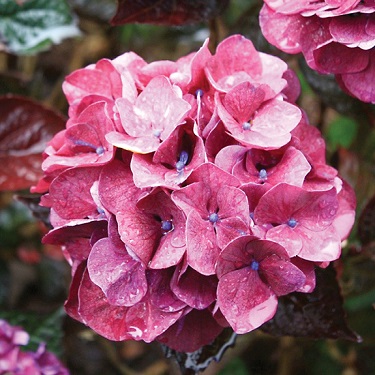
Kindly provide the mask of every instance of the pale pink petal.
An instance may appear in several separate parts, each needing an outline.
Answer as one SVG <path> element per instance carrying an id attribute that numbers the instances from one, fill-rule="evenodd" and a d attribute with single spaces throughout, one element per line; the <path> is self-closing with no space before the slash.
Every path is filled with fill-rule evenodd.
<path id="1" fill-rule="evenodd" d="M 228 273 L 219 280 L 217 295 L 217 301 L 221 311 L 228 322 L 235 332 L 241 334 L 249 332 L 257 328 L 272 318 L 276 312 L 277 306 L 277 298 L 270 288 L 260 280 L 257 271 L 247 268 L 233 271 Z"/>

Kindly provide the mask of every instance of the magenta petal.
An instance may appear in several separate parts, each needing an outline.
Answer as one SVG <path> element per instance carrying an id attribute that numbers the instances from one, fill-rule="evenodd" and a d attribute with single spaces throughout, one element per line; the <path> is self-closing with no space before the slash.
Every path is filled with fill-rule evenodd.
<path id="1" fill-rule="evenodd" d="M 299 234 L 291 228 L 284 224 L 285 225 L 280 225 L 272 228 L 267 231 L 266 235 L 266 239 L 273 241 L 279 244 L 284 247 L 290 257 L 293 257 L 299 254 L 303 246 L 303 242 Z"/>
<path id="2" fill-rule="evenodd" d="M 147 283 L 145 273 L 145 268 L 142 263 L 133 259 L 127 252 L 125 245 L 121 248 L 116 246 L 107 238 L 103 238 L 95 243 L 89 256 L 87 266 L 89 274 L 91 280 L 102 289 L 107 298 L 109 303 L 118 306 L 131 306 L 140 301 L 147 292 Z"/>
<path id="3" fill-rule="evenodd" d="M 98 215 L 97 206 L 93 200 L 90 190 L 95 181 L 99 179 L 101 168 L 89 167 L 88 168 L 70 169 L 63 172 L 53 181 L 50 187 L 50 197 L 53 207 L 60 217 L 67 219 L 77 219 L 92 215 Z"/>
<path id="4" fill-rule="evenodd" d="M 162 234 L 161 232 L 160 225 L 152 215 L 144 213 L 136 208 L 129 207 L 126 211 L 120 212 L 115 216 L 118 222 L 119 233 L 122 241 L 127 245 L 128 251 L 132 253 L 146 265 L 149 263 L 159 243 Z"/>
<path id="5" fill-rule="evenodd" d="M 174 294 L 182 301 L 191 307 L 200 310 L 204 309 L 210 305 L 215 301 L 216 298 L 217 276 L 204 276 L 193 269 L 189 267 L 182 273 L 181 267 L 177 267 L 171 281 L 171 288 Z"/>
<path id="6" fill-rule="evenodd" d="M 292 263 L 288 261 L 281 259 L 276 256 L 271 256 L 264 259 L 261 263 L 260 272 L 262 276 L 266 280 L 268 285 L 272 288 L 273 292 L 278 296 L 280 296 L 288 294 L 298 290 L 305 284 L 306 278 L 304 273 Z"/>
<path id="7" fill-rule="evenodd" d="M 371 41 L 374 38 L 366 33 L 366 24 L 373 24 L 374 20 L 374 17 L 371 18 L 365 15 L 361 15 L 357 13 L 357 17 L 349 18 L 351 17 L 332 17 L 329 27 L 330 31 L 332 35 L 338 43 L 345 45 L 352 44 L 357 44 L 360 42 L 364 42 L 367 40 Z M 350 61 L 350 66 L 352 63 Z"/>
<path id="8" fill-rule="evenodd" d="M 150 342 L 156 339 L 156 337 L 164 332 L 178 320 L 184 312 L 183 310 L 168 312 L 162 311 L 147 300 L 144 300 L 129 308 L 126 317 L 126 322 L 128 326 L 129 332 L 133 339 L 138 340 L 143 340 L 146 342 Z"/>
<path id="9" fill-rule="evenodd" d="M 67 299 L 64 305 L 65 310 L 69 316 L 83 323 L 83 321 L 79 313 L 79 300 L 78 295 L 79 289 L 84 273 L 86 270 L 86 262 L 81 262 L 77 267 L 73 275 Z"/>
<path id="10" fill-rule="evenodd" d="M 149 285 L 150 295 L 150 303 L 154 305 L 162 311 L 169 312 L 179 311 L 187 306 L 186 303 L 181 300 L 172 292 L 170 284 L 173 276 L 175 268 L 173 267 L 167 269 L 152 271 L 154 270 L 148 270 L 147 277 Z"/>
<path id="11" fill-rule="evenodd" d="M 332 42 L 319 48 L 313 52 L 318 72 L 326 73 L 339 74 L 361 72 L 366 68 L 369 62 L 369 53 L 358 48 L 351 48 L 339 43 Z"/>
<path id="12" fill-rule="evenodd" d="M 301 29 L 304 22 L 304 18 L 297 14 L 295 15 L 287 15 L 276 12 L 266 5 L 264 5 L 260 12 L 259 19 L 260 26 L 263 34 L 268 41 L 275 46 L 288 53 L 295 54 L 301 52 L 301 48 L 299 42 L 301 34 Z"/>
<path id="13" fill-rule="evenodd" d="M 298 292 L 309 293 L 313 291 L 315 287 L 316 283 L 315 270 L 315 264 L 312 262 L 304 260 L 298 257 L 296 257 L 291 259 L 291 262 L 301 270 L 305 275 L 305 284 L 297 290 Z"/>
<path id="14" fill-rule="evenodd" d="M 215 266 L 220 250 L 216 242 L 216 236 L 214 230 L 213 224 L 207 220 L 202 219 L 200 215 L 195 211 L 192 211 L 188 216 L 186 225 L 187 237 L 187 259 L 190 266 L 203 275 L 211 275 L 215 273 Z"/>
<path id="15" fill-rule="evenodd" d="M 255 49 L 252 42 L 240 35 L 233 35 L 220 43 L 216 50 L 216 54 L 207 62 L 206 73 L 211 83 L 218 90 L 227 91 L 237 84 L 247 80 L 245 77 L 256 77 L 262 74 L 262 65 L 260 59 L 259 54 Z"/>
<path id="16" fill-rule="evenodd" d="M 149 268 L 157 269 L 166 268 L 176 265 L 180 261 L 186 250 L 186 233 L 185 229 L 186 223 L 186 219 L 184 214 L 174 203 L 171 199 L 169 194 L 160 189 L 155 189 L 154 191 L 139 201 L 137 207 L 144 212 L 157 218 L 155 228 L 157 228 L 159 236 L 156 237 L 161 240 L 160 241 L 150 263 L 148 264 Z M 167 222 L 171 225 L 171 229 L 166 231 L 162 231 L 162 222 Z"/>
<path id="17" fill-rule="evenodd" d="M 299 187 L 281 183 L 272 188 L 262 196 L 255 211 L 255 216 L 256 222 L 262 224 L 269 223 L 286 224 L 290 218 L 296 219 L 298 224 L 312 231 L 319 231 L 329 226 L 332 222 L 337 213 L 338 203 L 335 188 L 328 191 L 307 191 Z"/>
<path id="18" fill-rule="evenodd" d="M 99 196 L 102 203 L 105 208 L 114 214 L 129 206 L 129 204 L 135 205 L 137 198 L 141 195 L 141 190 L 134 185 L 132 174 L 129 166 L 119 160 L 115 160 L 104 167 L 100 176 L 99 183 Z"/>
<path id="19" fill-rule="evenodd" d="M 146 154 L 154 151 L 158 148 L 160 144 L 160 140 L 156 137 L 143 136 L 139 136 L 135 138 L 122 133 L 114 132 L 109 132 L 106 136 L 106 140 L 111 144 L 116 147 L 136 153 Z"/>
<path id="20" fill-rule="evenodd" d="M 225 95 L 224 102 L 225 107 L 229 114 L 233 117 L 240 123 L 248 121 L 255 111 L 260 106 L 264 99 L 265 94 L 261 87 L 257 87 L 253 86 L 250 82 L 245 82 L 236 86 Z"/>
<path id="21" fill-rule="evenodd" d="M 339 76 L 346 89 L 353 95 L 364 102 L 375 103 L 375 88 L 373 84 L 375 80 L 375 52 L 371 51 L 370 61 L 366 69 L 360 72 L 355 73 L 343 74 Z"/>
<path id="22" fill-rule="evenodd" d="M 277 308 L 277 299 L 275 295 L 268 286 L 263 283 L 260 279 L 257 272 L 248 268 L 243 268 L 228 273 L 219 280 L 217 295 L 217 302 L 224 316 L 235 332 L 241 334 L 254 330 L 273 317 Z"/>
<path id="23" fill-rule="evenodd" d="M 293 147 L 289 147 L 285 152 L 279 164 L 272 169 L 269 174 L 270 176 L 266 181 L 275 185 L 278 183 L 283 182 L 301 187 L 307 175 L 311 171 L 311 166 L 301 151 L 297 150 Z"/>
<path id="24" fill-rule="evenodd" d="M 160 336 L 156 340 L 177 351 L 188 353 L 193 352 L 201 348 L 202 346 L 210 344 L 222 331 L 223 327 L 219 325 L 213 317 L 209 310 L 196 310 L 194 309 L 179 320 L 165 332 Z"/>
<path id="25" fill-rule="evenodd" d="M 298 256 L 304 259 L 317 262 L 332 261 L 338 259 L 340 255 L 341 251 L 341 240 L 334 227 L 331 226 L 319 232 L 312 232 L 305 228 L 298 231 L 303 241 L 303 247 Z"/>
<path id="26" fill-rule="evenodd" d="M 84 323 L 88 325 L 96 332 L 110 340 L 120 341 L 133 338 L 128 332 L 129 328 L 126 322 L 126 314 L 129 308 L 130 307 L 121 307 L 110 305 L 101 289 L 90 280 L 87 270 L 83 275 L 78 294 L 79 306 L 78 312 Z"/>

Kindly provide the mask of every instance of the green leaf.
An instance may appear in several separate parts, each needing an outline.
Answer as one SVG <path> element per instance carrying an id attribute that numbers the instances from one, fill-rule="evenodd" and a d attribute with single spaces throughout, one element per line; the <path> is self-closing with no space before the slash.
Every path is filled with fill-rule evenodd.
<path id="1" fill-rule="evenodd" d="M 357 135 L 358 125 L 356 121 L 348 117 L 340 116 L 333 121 L 329 124 L 326 130 L 326 139 L 331 150 L 336 150 L 340 146 L 346 148 L 348 148 L 352 143 Z"/>
<path id="2" fill-rule="evenodd" d="M 6 51 L 18 54 L 32 54 L 47 49 L 52 43 L 59 43 L 62 39 L 79 35 L 80 33 L 69 7 L 65 0 L 28 0 L 18 3 L 13 0 L 0 0 L 0 37 L 5 46 Z"/>
<path id="3" fill-rule="evenodd" d="M 249 371 L 244 361 L 240 358 L 236 357 L 231 360 L 219 373 L 219 375 L 250 375 Z"/>

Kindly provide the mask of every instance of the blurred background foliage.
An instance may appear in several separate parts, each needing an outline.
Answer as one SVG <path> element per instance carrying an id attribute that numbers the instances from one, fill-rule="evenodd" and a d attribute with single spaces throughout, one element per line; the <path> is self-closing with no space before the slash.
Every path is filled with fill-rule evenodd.
<path id="1" fill-rule="evenodd" d="M 328 160 L 355 189 L 358 205 L 356 225 L 349 239 L 344 245 L 343 256 L 335 265 L 344 300 L 349 326 L 362 337 L 363 343 L 287 337 L 274 337 L 259 330 L 237 338 L 235 346 L 227 351 L 220 363 L 213 363 L 205 370 L 204 374 L 236 375 L 255 374 L 259 375 L 318 374 L 342 375 L 375 374 L 375 316 L 374 312 L 375 290 L 375 117 L 374 106 L 362 103 L 346 95 L 340 90 L 332 77 L 320 75 L 312 71 L 296 56 L 289 56 L 277 50 L 266 42 L 260 31 L 257 16 L 263 1 L 253 0 L 231 0 L 221 14 L 210 20 L 182 26 L 140 24 L 110 25 L 109 21 L 116 12 L 116 0 L 68 0 L 62 10 L 66 15 L 65 19 L 74 30 L 74 39 L 68 32 L 63 40 L 42 40 L 34 47 L 0 52 L 0 95 L 12 94 L 25 96 L 67 116 L 67 103 L 60 87 L 67 73 L 104 58 L 113 58 L 126 51 L 135 51 L 148 62 L 164 59 L 174 60 L 199 48 L 207 37 L 211 37 L 211 47 L 230 34 L 240 33 L 252 40 L 257 49 L 281 57 L 296 71 L 301 82 L 302 91 L 298 103 L 307 113 L 311 123 L 321 130 L 326 141 Z M 65 315 L 62 308 L 69 287 L 70 271 L 58 247 L 41 245 L 41 238 L 48 229 L 41 221 L 34 218 L 25 199 L 14 199 L 28 194 L 28 190 L 10 191 L 0 191 L 0 316 L 15 324 L 21 325 L 31 333 L 33 349 L 41 341 L 48 342 L 47 348 L 58 354 L 67 364 L 72 374 L 83 375 L 108 374 L 177 374 L 181 371 L 173 360 L 165 359 L 161 348 L 155 343 L 128 342 L 116 343 L 107 341 Z M 0 2 L 0 19 L 6 19 L 10 0 Z M 44 0 L 30 0 L 38 5 L 46 5 Z M 0 149 L 0 161 L 9 150 Z M 47 1 L 52 9 L 58 3 Z"/>

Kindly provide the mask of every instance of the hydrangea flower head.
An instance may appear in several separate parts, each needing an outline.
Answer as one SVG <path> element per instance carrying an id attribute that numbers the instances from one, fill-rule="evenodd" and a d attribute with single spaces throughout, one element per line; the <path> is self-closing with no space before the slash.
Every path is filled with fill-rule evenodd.
<path id="1" fill-rule="evenodd" d="M 64 255 L 72 267 L 72 283 L 65 307 L 69 314 L 108 339 L 158 341 L 180 351 L 193 351 L 210 342 L 227 326 L 239 333 L 249 332 L 272 318 L 277 308 L 279 296 L 296 291 L 307 293 L 313 290 L 315 283 L 314 268 L 339 258 L 342 240 L 347 236 L 353 223 L 355 203 L 350 189 L 325 161 L 325 145 L 317 129 L 308 124 L 306 117 L 295 103 L 299 90 L 297 77 L 281 59 L 258 52 L 250 41 L 239 35 L 234 35 L 220 43 L 215 54 L 211 54 L 205 41 L 200 50 L 176 61 L 157 61 L 149 64 L 131 51 L 111 60 L 104 60 L 69 75 L 63 86 L 71 108 L 66 130 L 55 136 L 46 149 L 43 182 L 33 190 L 45 192 L 41 204 L 51 208 L 51 222 L 54 227 L 44 238 L 44 242 L 63 245 Z M 105 80 L 111 83 L 104 88 Z"/>
<path id="2" fill-rule="evenodd" d="M 3 374 L 26 375 L 69 375 L 68 371 L 60 362 L 55 355 L 47 351 L 44 343 L 40 344 L 36 352 L 26 351 L 21 350 L 22 346 L 28 345 L 29 339 L 29 334 L 20 327 L 10 325 L 7 321 L 0 319 L 0 373 Z"/>
<path id="3" fill-rule="evenodd" d="M 343 1 L 333 1 L 323 0 L 319 1 L 273 0 L 266 0 L 260 14 L 260 23 L 263 34 L 269 42 L 287 53 L 297 53 L 302 52 L 308 65 L 313 69 L 321 73 L 333 73 L 341 87 L 347 92 L 365 102 L 375 103 L 375 92 L 373 83 L 375 75 L 375 5 L 373 1 L 361 1 L 357 0 Z"/>

